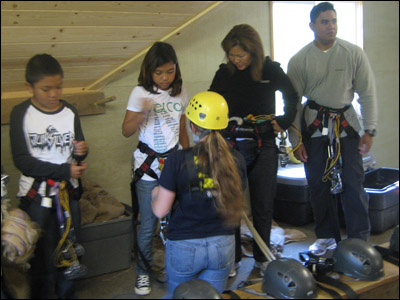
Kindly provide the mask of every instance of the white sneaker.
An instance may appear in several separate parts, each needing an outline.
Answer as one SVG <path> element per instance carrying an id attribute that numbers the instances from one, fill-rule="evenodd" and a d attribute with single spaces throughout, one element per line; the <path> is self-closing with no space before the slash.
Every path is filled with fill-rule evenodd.
<path id="1" fill-rule="evenodd" d="M 138 295 L 144 296 L 150 294 L 151 290 L 150 282 L 150 278 L 149 275 L 138 275 L 136 281 L 135 289 L 135 293 Z"/>
<path id="2" fill-rule="evenodd" d="M 312 254 L 319 256 L 324 255 L 327 251 L 328 250 L 332 250 L 336 248 L 337 246 L 336 242 L 334 238 L 330 238 L 328 239 L 317 239 L 309 248 L 309 252 L 310 250 Z"/>
<path id="3" fill-rule="evenodd" d="M 260 269 L 260 274 L 262 278 L 264 275 L 265 269 L 266 271 L 267 265 L 271 262 L 267 261 L 263 262 L 255 261 L 254 267 Z"/>
<path id="4" fill-rule="evenodd" d="M 240 266 L 240 262 L 236 263 L 235 262 L 229 274 L 229 278 L 235 277 L 237 275 L 237 271 L 236 271 L 239 267 Z"/>

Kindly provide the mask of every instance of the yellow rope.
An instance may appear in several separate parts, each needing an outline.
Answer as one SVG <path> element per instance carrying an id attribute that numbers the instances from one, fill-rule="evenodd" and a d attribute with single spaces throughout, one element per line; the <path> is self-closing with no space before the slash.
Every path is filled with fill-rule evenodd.
<path id="1" fill-rule="evenodd" d="M 302 143 L 302 135 L 300 131 L 298 129 L 294 124 L 291 124 L 291 126 L 297 134 L 299 137 L 299 141 L 296 146 L 297 147 L 295 147 L 288 153 L 291 153 L 295 151 L 299 148 Z"/>
<path id="2" fill-rule="evenodd" d="M 68 192 L 66 188 L 66 181 L 62 181 L 59 190 L 59 196 L 60 204 L 66 213 L 67 224 L 64 233 L 55 250 L 55 267 L 64 267 L 71 266 L 77 261 L 77 257 L 72 242 L 67 238 L 71 227 L 71 215 L 69 203 L 69 197 Z M 71 254 L 71 258 L 68 260 L 63 258 L 62 251 L 64 243 L 66 245 L 65 249 L 71 249 L 71 251 L 67 251 Z"/>
<path id="3" fill-rule="evenodd" d="M 335 166 L 341 154 L 340 139 L 340 117 L 338 114 L 334 120 L 334 131 L 336 143 L 336 149 L 335 153 L 336 153 L 335 157 L 332 159 L 328 158 L 326 162 L 326 166 L 325 169 L 324 174 L 322 177 L 322 182 L 326 182 L 333 179 L 330 176 L 332 170 Z"/>

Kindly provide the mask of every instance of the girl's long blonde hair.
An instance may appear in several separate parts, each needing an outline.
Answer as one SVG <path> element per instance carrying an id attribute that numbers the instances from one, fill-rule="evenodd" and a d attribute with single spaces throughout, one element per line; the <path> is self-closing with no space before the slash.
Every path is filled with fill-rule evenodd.
<path id="1" fill-rule="evenodd" d="M 200 171 L 212 177 L 217 192 L 216 205 L 217 212 L 223 217 L 227 225 L 239 225 L 241 220 L 242 212 L 245 206 L 245 198 L 241 179 L 238 172 L 237 164 L 232 154 L 226 141 L 218 131 L 212 130 L 205 138 L 194 146 L 194 152 L 198 159 L 198 167 Z M 204 129 L 195 125 L 200 132 Z"/>

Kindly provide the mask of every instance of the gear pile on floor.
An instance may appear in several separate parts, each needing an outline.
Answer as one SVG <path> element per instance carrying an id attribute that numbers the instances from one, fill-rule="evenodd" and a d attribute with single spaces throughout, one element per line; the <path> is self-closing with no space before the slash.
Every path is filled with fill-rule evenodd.
<path id="1" fill-rule="evenodd" d="M 125 210 L 125 206 L 121 203 L 114 197 L 107 192 L 103 187 L 96 183 L 88 180 L 82 179 L 83 190 L 83 194 L 80 200 L 81 216 L 81 225 L 97 222 L 102 222 L 118 218 L 124 215 Z"/>
<path id="2" fill-rule="evenodd" d="M 306 240 L 306 235 L 302 232 L 296 229 L 284 229 L 279 226 L 274 220 L 271 227 L 270 244 L 270 249 L 274 256 L 277 258 L 281 257 L 283 252 L 284 246 L 286 244 L 293 242 Z M 250 230 L 242 220 L 241 229 L 241 236 L 242 252 L 244 256 L 249 257 L 253 257 L 252 247 L 253 243 L 253 236 Z"/>

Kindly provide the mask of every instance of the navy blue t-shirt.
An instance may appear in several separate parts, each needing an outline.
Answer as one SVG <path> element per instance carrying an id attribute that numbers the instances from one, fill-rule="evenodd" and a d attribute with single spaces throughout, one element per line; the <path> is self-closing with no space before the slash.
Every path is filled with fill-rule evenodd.
<path id="1" fill-rule="evenodd" d="M 169 222 L 167 233 L 167 239 L 174 240 L 195 239 L 221 235 L 228 235 L 234 233 L 234 227 L 229 227 L 224 224 L 224 220 L 217 213 L 213 198 L 202 197 L 198 197 L 199 193 L 195 196 L 189 192 L 190 188 L 190 175 L 185 163 L 185 150 L 181 150 L 172 153 L 168 156 L 159 181 L 160 186 L 176 193 L 175 201 Z M 233 154 L 237 164 L 239 175 L 242 180 L 243 190 L 247 187 L 246 162 L 239 152 L 233 150 Z M 191 155 L 192 160 L 194 155 Z"/>

